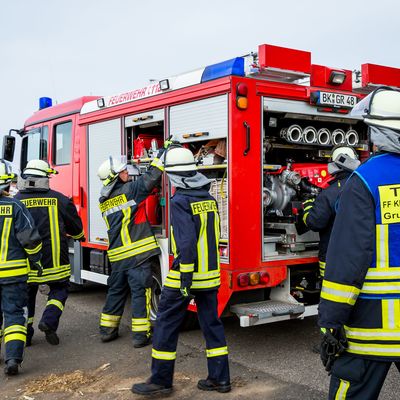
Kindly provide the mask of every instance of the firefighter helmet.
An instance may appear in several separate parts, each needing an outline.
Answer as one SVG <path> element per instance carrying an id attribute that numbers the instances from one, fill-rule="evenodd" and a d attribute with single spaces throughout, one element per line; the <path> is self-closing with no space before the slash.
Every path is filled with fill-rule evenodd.
<path id="1" fill-rule="evenodd" d="M 43 160 L 35 159 L 34 160 L 30 160 L 23 171 L 24 176 L 25 175 L 30 175 L 44 177 L 48 177 L 52 174 L 58 174 L 58 171 L 50 167 L 49 163 Z"/>
<path id="2" fill-rule="evenodd" d="M 168 174 L 168 172 L 180 172 L 193 171 L 197 170 L 196 163 L 192 152 L 188 149 L 181 147 L 173 147 L 175 148 L 168 149 L 166 154 L 165 163 L 165 170 Z"/>
<path id="3" fill-rule="evenodd" d="M 343 170 L 352 171 L 356 170 L 360 164 L 357 153 L 353 147 L 344 145 L 338 145 L 333 148 L 332 153 L 332 162 L 338 167 Z"/>
<path id="4" fill-rule="evenodd" d="M 371 126 L 384 127 L 396 130 L 400 130 L 400 91 L 389 87 L 383 86 L 378 88 L 363 99 L 354 107 L 350 115 L 353 116 L 361 116 L 364 118 L 364 122 Z"/>
<path id="5" fill-rule="evenodd" d="M 102 163 L 98 169 L 97 175 L 103 183 L 104 186 L 107 186 L 117 178 L 119 173 L 127 169 L 127 164 L 122 162 L 116 158 L 111 156 Z"/>
<path id="6" fill-rule="evenodd" d="M 11 172 L 11 167 L 9 163 L 6 161 L 2 159 L 0 159 L 0 190 L 7 190 L 12 180 L 15 176 L 16 175 Z"/>

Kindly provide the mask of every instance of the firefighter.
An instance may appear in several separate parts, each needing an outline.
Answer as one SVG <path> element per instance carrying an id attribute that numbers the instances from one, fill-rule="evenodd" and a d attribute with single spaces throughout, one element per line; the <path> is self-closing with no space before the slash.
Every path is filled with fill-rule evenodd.
<path id="1" fill-rule="evenodd" d="M 229 392 L 231 390 L 228 360 L 228 352 L 222 323 L 217 314 L 217 294 L 220 283 L 219 240 L 220 221 L 216 201 L 208 192 L 211 181 L 197 171 L 193 155 L 189 149 L 178 147 L 169 150 L 166 155 L 165 168 L 172 187 L 176 187 L 176 191 L 170 202 L 171 224 L 171 242 L 174 258 L 172 268 L 167 277 L 161 294 L 153 340 L 151 376 L 147 383 L 133 384 L 132 391 L 139 395 L 167 394 L 172 391 L 174 367 L 179 330 L 191 298 L 195 299 L 200 325 L 206 340 L 206 350 L 208 365 L 208 377 L 198 382 L 198 388 L 207 391 Z"/>
<path id="2" fill-rule="evenodd" d="M 27 283 L 29 267 L 40 275 L 41 269 L 40 260 L 41 256 L 42 242 L 38 231 L 31 216 L 24 205 L 19 201 L 9 196 L 8 192 L 11 180 L 15 176 L 11 172 L 8 164 L 0 159 L 0 233 L 1 237 L 0 256 L 0 300 L 1 308 L 4 318 L 4 324 L 2 333 L 5 345 L 5 375 L 16 375 L 22 362 L 27 330 L 26 325 L 26 311 L 28 295 Z"/>
<path id="3" fill-rule="evenodd" d="M 334 177 L 329 183 L 329 187 L 324 190 L 315 198 L 307 200 L 303 203 L 304 214 L 303 215 L 303 221 L 306 226 L 313 231 L 318 232 L 320 236 L 319 249 L 319 269 L 320 275 L 323 279 L 326 261 L 326 254 L 331 233 L 336 213 L 335 209 L 336 203 L 345 184 L 350 175 L 360 164 L 356 151 L 351 147 L 343 145 L 337 145 L 332 152 L 332 160 L 328 165 L 328 172 Z"/>
<path id="4" fill-rule="evenodd" d="M 400 249 L 399 245 L 400 231 L 400 136 L 400 91 L 381 86 L 354 107 L 352 115 L 362 115 L 368 127 L 371 140 L 377 150 L 368 161 L 362 164 L 347 181 L 342 193 L 327 253 L 327 260 L 319 310 L 319 323 L 324 333 L 321 345 L 321 357 L 326 369 L 332 373 L 328 399 L 377 399 L 392 361 L 400 368 Z"/>
<path id="5" fill-rule="evenodd" d="M 123 313 L 125 302 L 130 290 L 132 303 L 132 323 L 133 345 L 136 349 L 150 344 L 151 338 L 150 305 L 151 299 L 152 271 L 152 264 L 161 252 L 158 244 L 147 218 L 145 204 L 146 199 L 161 181 L 163 170 L 163 161 L 156 157 L 147 172 L 134 181 L 130 179 L 127 165 L 114 158 L 110 157 L 101 164 L 98 170 L 98 175 L 103 183 L 100 200 L 100 210 L 108 228 L 109 247 L 108 256 L 111 263 L 111 273 L 108 279 L 108 291 L 106 301 L 100 319 L 100 333 L 102 342 L 108 342 L 117 338 L 120 321 Z M 160 150 L 159 156 L 163 158 L 162 154 L 164 150 Z"/>
<path id="6" fill-rule="evenodd" d="M 49 184 L 49 179 L 52 174 L 57 174 L 56 170 L 52 169 L 46 161 L 40 160 L 30 160 L 27 164 L 22 175 L 18 180 L 18 193 L 15 197 L 23 202 L 33 217 L 43 241 L 43 254 L 42 258 L 43 272 L 42 276 L 38 276 L 37 271 L 30 271 L 28 285 L 28 323 L 27 346 L 31 345 L 34 330 L 33 326 L 35 311 L 36 298 L 39 285 L 47 284 L 49 288 L 48 299 L 45 309 L 38 325 L 39 330 L 45 333 L 46 341 L 52 345 L 59 345 L 59 339 L 57 332 L 60 320 L 68 295 L 69 281 L 71 273 L 68 246 L 68 234 L 72 239 L 84 241 L 84 234 L 81 220 L 72 201 L 60 192 L 50 189 Z"/>

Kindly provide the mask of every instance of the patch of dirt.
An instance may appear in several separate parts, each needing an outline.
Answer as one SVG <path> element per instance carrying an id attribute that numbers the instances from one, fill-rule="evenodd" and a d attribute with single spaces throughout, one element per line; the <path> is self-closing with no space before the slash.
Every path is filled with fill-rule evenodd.
<path id="1" fill-rule="evenodd" d="M 24 394 L 29 395 L 43 393 L 77 392 L 84 386 L 94 383 L 101 378 L 101 376 L 77 370 L 73 372 L 62 374 L 53 374 L 30 381 L 25 388 Z"/>

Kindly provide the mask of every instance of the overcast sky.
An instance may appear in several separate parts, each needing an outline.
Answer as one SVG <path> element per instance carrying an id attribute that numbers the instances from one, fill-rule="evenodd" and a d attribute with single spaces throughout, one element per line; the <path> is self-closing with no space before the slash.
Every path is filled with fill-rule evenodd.
<path id="1" fill-rule="evenodd" d="M 330 1 L 292 0 L 241 0 L 147 0 L 143 1 L 125 0 L 0 0 L 0 89 L 0 136 L 12 128 L 22 128 L 25 119 L 37 109 L 39 97 L 48 96 L 58 103 L 85 95 L 108 95 L 144 86 L 152 79 L 159 79 L 255 51 L 259 44 L 266 43 L 312 51 L 312 63 L 339 68 L 355 69 L 365 62 L 400 67 L 399 34 L 400 3 L 395 0 L 334 0 Z"/>

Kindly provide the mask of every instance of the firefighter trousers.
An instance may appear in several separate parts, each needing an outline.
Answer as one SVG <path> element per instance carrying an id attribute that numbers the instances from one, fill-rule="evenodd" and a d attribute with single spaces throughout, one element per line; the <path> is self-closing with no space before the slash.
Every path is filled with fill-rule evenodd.
<path id="1" fill-rule="evenodd" d="M 52 331 L 57 331 L 60 319 L 65 306 L 66 301 L 68 297 L 69 281 L 63 281 L 59 282 L 50 282 L 46 284 L 49 286 L 49 291 L 46 306 L 42 315 L 40 322 L 44 322 Z M 33 336 L 34 332 L 33 325 L 35 313 L 36 298 L 39 286 L 38 284 L 28 284 L 28 339 L 30 340 Z"/>
<path id="2" fill-rule="evenodd" d="M 167 387 L 172 387 L 174 368 L 179 331 L 185 315 L 190 299 L 182 296 L 179 290 L 163 287 L 158 310 L 156 324 L 154 331 L 153 340 L 151 376 L 150 381 L 155 384 L 161 385 Z M 208 379 L 221 383 L 226 383 L 230 381 L 228 358 L 228 351 L 226 343 L 223 325 L 218 316 L 217 307 L 217 290 L 193 291 L 197 308 L 198 317 L 201 329 L 206 341 L 206 350 L 208 369 Z"/>
<path id="3" fill-rule="evenodd" d="M 27 310 L 27 285 L 25 281 L 21 283 L 3 284 L 0 283 L 0 290 L 1 308 L 3 315 L 3 336 L 5 347 L 5 361 L 12 359 L 19 360 L 17 361 L 22 363 L 27 330 L 26 328 Z"/>
<path id="4" fill-rule="evenodd" d="M 132 331 L 134 339 L 140 340 L 151 335 L 150 309 L 151 299 L 152 271 L 152 264 L 150 259 L 145 261 L 135 268 L 119 268 L 116 270 L 112 270 L 111 274 L 107 281 L 108 289 L 106 300 L 100 319 L 100 334 L 109 334 L 118 329 L 127 298 L 131 292 L 132 320 Z"/>
<path id="5" fill-rule="evenodd" d="M 356 357 L 348 353 L 343 353 L 335 362 L 332 369 L 332 374 L 329 391 L 329 400 L 375 400 L 379 398 L 379 394 L 392 363 L 387 361 L 377 361 Z M 394 363 L 400 372 L 400 361 Z"/>

